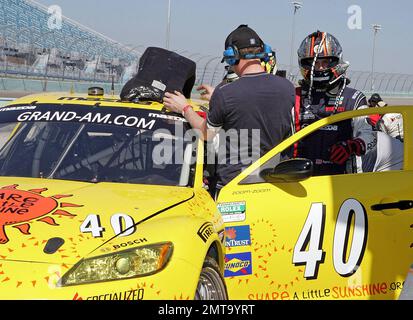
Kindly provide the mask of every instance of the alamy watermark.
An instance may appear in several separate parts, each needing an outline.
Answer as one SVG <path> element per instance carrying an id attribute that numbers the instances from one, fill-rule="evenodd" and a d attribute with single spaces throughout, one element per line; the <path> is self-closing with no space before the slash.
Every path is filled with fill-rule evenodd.
<path id="1" fill-rule="evenodd" d="M 347 25 L 350 30 L 361 30 L 362 28 L 362 10 L 360 6 L 358 5 L 352 5 L 348 8 L 347 13 L 350 15 L 347 22 Z"/>
<path id="2" fill-rule="evenodd" d="M 48 14 L 50 15 L 48 20 L 47 23 L 49 29 L 52 30 L 60 30 L 62 27 L 62 9 L 60 6 L 56 5 L 51 5 L 53 6 L 48 7 Z"/>
<path id="3" fill-rule="evenodd" d="M 256 129 L 243 129 L 239 130 L 231 129 L 226 131 L 221 129 L 212 141 L 205 141 L 205 146 L 204 159 L 198 159 L 197 155 L 194 151 L 198 145 L 201 135 L 198 129 L 190 129 L 183 132 L 183 126 L 175 125 L 175 132 L 171 132 L 167 129 L 159 129 L 154 131 L 152 135 L 152 141 L 156 143 L 152 151 L 152 157 L 153 163 L 157 165 L 178 164 L 195 164 L 196 161 L 203 161 L 204 164 L 220 164 L 235 165 L 240 164 L 244 167 L 250 165 L 261 157 L 261 153 L 260 149 L 261 143 L 260 130 Z"/>

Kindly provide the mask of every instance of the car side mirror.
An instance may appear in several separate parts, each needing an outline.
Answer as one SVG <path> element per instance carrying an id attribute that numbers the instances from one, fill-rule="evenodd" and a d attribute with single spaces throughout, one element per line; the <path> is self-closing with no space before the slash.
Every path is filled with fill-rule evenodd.
<path id="1" fill-rule="evenodd" d="M 260 173 L 260 175 L 265 181 L 269 183 L 292 182 L 296 182 L 301 181 L 307 179 L 313 175 L 313 164 L 311 160 L 302 158 L 296 158 L 287 160 L 280 163 L 274 168 L 263 169 Z"/>

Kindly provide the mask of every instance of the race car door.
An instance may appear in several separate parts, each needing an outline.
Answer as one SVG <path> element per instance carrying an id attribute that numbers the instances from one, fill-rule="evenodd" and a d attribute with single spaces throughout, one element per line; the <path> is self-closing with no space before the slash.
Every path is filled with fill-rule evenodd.
<path id="1" fill-rule="evenodd" d="M 411 128 L 413 110 L 389 107 L 388 112 L 403 113 L 405 137 L 401 158 L 404 162 L 399 170 L 318 176 L 310 176 L 308 160 L 302 159 L 285 160 L 285 155 L 296 142 L 316 130 L 325 130 L 326 126 L 357 116 L 368 114 L 369 110 L 344 113 L 323 119 L 299 132 L 279 145 L 223 188 L 218 198 L 217 205 L 226 224 L 226 259 L 225 276 L 230 298 L 247 300 L 278 299 L 396 299 L 400 294 L 405 276 L 413 260 L 413 176 Z"/>

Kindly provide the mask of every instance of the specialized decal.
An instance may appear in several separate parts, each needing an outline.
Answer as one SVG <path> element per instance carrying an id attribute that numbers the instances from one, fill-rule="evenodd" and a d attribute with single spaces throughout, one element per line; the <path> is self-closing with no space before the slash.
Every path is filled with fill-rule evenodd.
<path id="1" fill-rule="evenodd" d="M 202 240 L 202 241 L 206 243 L 209 238 L 214 232 L 213 227 L 211 222 L 205 222 L 200 228 L 197 233 L 198 235 Z"/>
<path id="2" fill-rule="evenodd" d="M 228 247 L 247 246 L 251 245 L 251 243 L 250 226 L 246 225 L 248 226 L 240 226 L 225 228 L 225 237 L 226 235 L 225 246 Z"/>
<path id="3" fill-rule="evenodd" d="M 336 272 L 343 277 L 347 277 L 355 273 L 360 266 L 363 259 L 367 241 L 368 227 L 366 210 L 360 202 L 354 199 L 348 199 L 341 205 L 336 222 L 333 244 L 333 262 Z M 293 263 L 297 266 L 305 265 L 304 277 L 308 280 L 313 279 L 317 279 L 319 264 L 324 263 L 326 253 L 322 250 L 325 222 L 325 206 L 321 203 L 312 203 L 307 219 L 300 234 L 294 249 L 293 259 Z M 350 243 L 351 228 L 353 236 Z M 352 228 L 352 222 L 353 218 L 355 222 Z"/>
<path id="4" fill-rule="evenodd" d="M 102 295 L 89 296 L 85 298 L 81 297 L 76 291 L 76 293 L 72 299 L 73 300 L 143 300 L 145 291 L 144 289 L 135 289 L 131 290 L 123 291 L 115 293 L 100 294 Z"/>
<path id="5" fill-rule="evenodd" d="M 111 216 L 110 220 L 112 229 L 115 235 L 122 237 L 131 235 L 136 232 L 136 228 L 134 219 L 130 216 L 126 214 L 120 213 Z M 103 237 L 103 233 L 105 232 L 106 228 L 102 227 L 100 216 L 96 214 L 89 214 L 82 223 L 79 230 L 83 233 L 91 233 L 93 237 L 98 238 Z"/>
<path id="6" fill-rule="evenodd" d="M 244 200 L 243 202 L 239 202 L 219 203 L 217 206 L 222 216 L 224 222 L 237 222 L 244 221 L 246 218 L 246 203 Z"/>
<path id="7" fill-rule="evenodd" d="M 244 252 L 246 253 L 228 254 L 225 257 L 225 266 L 224 277 L 246 276 L 252 274 L 252 257 L 251 252 Z"/>
<path id="8" fill-rule="evenodd" d="M 46 223 L 53 226 L 59 226 L 52 216 L 58 216 L 75 217 L 76 215 L 69 212 L 58 208 L 63 208 L 72 207 L 70 208 L 83 207 L 80 205 L 70 203 L 58 202 L 62 198 L 72 197 L 72 195 L 56 195 L 49 197 L 45 197 L 40 194 L 48 190 L 47 188 L 39 189 L 31 189 L 26 191 L 17 189 L 18 185 L 12 185 L 0 188 L 0 244 L 6 244 L 9 240 L 5 227 L 12 226 L 17 229 L 22 233 L 26 235 L 30 235 L 30 226 L 29 222 L 34 221 L 38 221 Z"/>

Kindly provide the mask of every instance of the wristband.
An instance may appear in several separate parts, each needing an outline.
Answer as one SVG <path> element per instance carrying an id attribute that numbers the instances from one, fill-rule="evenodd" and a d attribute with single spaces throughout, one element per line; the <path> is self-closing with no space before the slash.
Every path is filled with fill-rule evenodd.
<path id="1" fill-rule="evenodd" d="M 185 114 L 188 110 L 189 109 L 193 109 L 191 105 L 186 105 L 182 110 L 182 115 L 185 116 Z"/>

